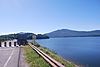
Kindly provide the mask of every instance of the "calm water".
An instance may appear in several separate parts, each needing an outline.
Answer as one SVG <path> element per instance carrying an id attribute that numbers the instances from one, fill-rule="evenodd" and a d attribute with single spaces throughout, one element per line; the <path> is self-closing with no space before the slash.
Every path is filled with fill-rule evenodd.
<path id="1" fill-rule="evenodd" d="M 55 51 L 56 53 L 64 58 L 77 64 L 81 64 L 86 66 L 84 67 L 100 67 L 100 37 L 73 37 L 69 38 L 57 38 L 45 39 L 37 40 L 37 42 L 41 44 L 41 45 L 50 49 L 51 50 Z"/>

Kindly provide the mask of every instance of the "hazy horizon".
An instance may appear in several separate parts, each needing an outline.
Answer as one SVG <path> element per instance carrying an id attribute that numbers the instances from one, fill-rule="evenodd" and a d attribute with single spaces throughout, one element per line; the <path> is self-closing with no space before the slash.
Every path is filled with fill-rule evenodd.
<path id="1" fill-rule="evenodd" d="M 11 34 L 24 33 L 29 33 L 40 34 L 44 34 L 52 32 L 58 30 L 63 30 L 61 29 L 55 29 L 57 30 L 48 31 L 50 32 L 40 33 L 36 33 L 29 31 L 25 31 L 13 32 L 0 34 L 1 35 L 6 35 Z M 96 31 L 94 30 L 73 30 L 74 31 Z M 68 30 L 72 30 L 72 29 L 66 29 Z"/>
<path id="2" fill-rule="evenodd" d="M 39 33 L 41 34 L 51 32 L 60 29 L 67 29 L 81 31 L 87 31 L 96 30 L 100 30 L 100 1 L 98 0 L 8 0 L 0 0 L 0 26 L 0 35 L 7 34 L 23 32 L 30 32 L 38 34 Z"/>

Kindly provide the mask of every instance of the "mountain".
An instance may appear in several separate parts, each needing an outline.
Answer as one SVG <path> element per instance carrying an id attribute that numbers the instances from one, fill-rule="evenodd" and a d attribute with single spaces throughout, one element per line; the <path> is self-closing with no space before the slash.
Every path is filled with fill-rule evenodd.
<path id="1" fill-rule="evenodd" d="M 78 31 L 66 29 L 60 29 L 62 30 L 58 30 L 48 33 L 44 34 L 50 37 L 85 37 L 96 36 L 100 36 L 100 30 L 88 31 Z"/>
<path id="2" fill-rule="evenodd" d="M 0 41 L 10 40 L 15 39 L 21 39 L 19 38 L 28 39 L 32 39 L 32 36 L 35 35 L 36 37 L 36 39 L 45 39 L 50 38 L 48 36 L 41 34 L 28 33 L 26 33 L 20 32 L 22 33 L 11 34 L 5 35 L 1 35 L 0 37 Z"/>

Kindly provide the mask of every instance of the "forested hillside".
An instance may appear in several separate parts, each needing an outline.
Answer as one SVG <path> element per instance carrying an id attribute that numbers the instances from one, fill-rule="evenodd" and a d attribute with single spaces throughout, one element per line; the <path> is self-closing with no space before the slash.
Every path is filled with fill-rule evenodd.
<path id="1" fill-rule="evenodd" d="M 48 36 L 40 34 L 37 34 L 37 35 L 33 33 L 19 33 L 15 34 L 3 35 L 0 36 L 0 41 L 10 40 L 15 39 L 23 38 L 24 39 L 32 39 L 32 36 L 35 35 L 36 37 L 36 39 L 45 39 L 50 38 Z"/>

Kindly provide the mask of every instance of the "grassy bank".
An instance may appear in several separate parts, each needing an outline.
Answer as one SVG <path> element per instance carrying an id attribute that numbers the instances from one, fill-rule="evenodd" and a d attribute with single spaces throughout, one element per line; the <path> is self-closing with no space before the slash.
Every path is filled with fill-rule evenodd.
<path id="1" fill-rule="evenodd" d="M 44 47 L 40 46 L 40 43 L 39 45 L 36 41 L 35 44 L 36 48 L 37 47 L 44 52 L 53 58 L 57 61 L 64 65 L 66 67 L 79 67 L 77 65 L 64 59 L 56 54 L 55 52 L 48 49 Z"/>
<path id="2" fill-rule="evenodd" d="M 70 62 L 66 60 L 65 60 L 59 56 L 54 52 L 47 49 L 48 48 L 39 47 L 39 49 L 40 49 L 47 54 L 53 58 L 57 61 L 64 65 L 66 67 L 75 67 L 75 64 Z"/>
<path id="3" fill-rule="evenodd" d="M 25 46 L 23 47 L 25 51 L 26 62 L 27 61 L 29 63 L 30 67 L 51 67 L 45 60 L 34 51 L 33 50 L 28 44 L 27 46 Z M 46 48 L 41 46 L 38 44 L 34 45 L 44 52 L 53 58 L 57 61 L 64 65 L 66 67 L 79 67 L 73 63 L 66 60 L 57 55 L 56 53 Z"/>
<path id="4" fill-rule="evenodd" d="M 55 52 L 51 51 L 48 49 L 40 46 L 39 48 L 38 46 L 38 48 L 53 58 L 57 61 L 64 65 L 66 67 L 75 67 L 75 64 L 70 62 L 66 60 L 65 60 L 56 54 Z"/>
<path id="5" fill-rule="evenodd" d="M 25 46 L 23 48 L 25 52 L 25 58 L 28 63 L 30 66 L 31 67 L 50 67 L 50 65 L 40 56 L 34 51 L 32 49 L 29 45 Z"/>

